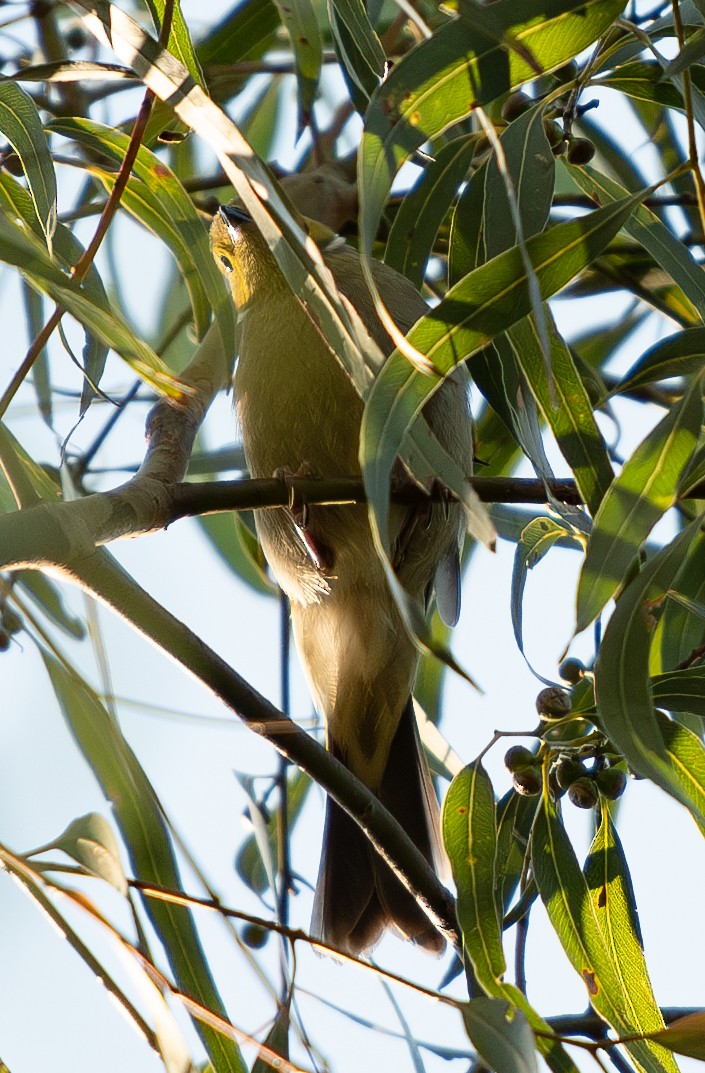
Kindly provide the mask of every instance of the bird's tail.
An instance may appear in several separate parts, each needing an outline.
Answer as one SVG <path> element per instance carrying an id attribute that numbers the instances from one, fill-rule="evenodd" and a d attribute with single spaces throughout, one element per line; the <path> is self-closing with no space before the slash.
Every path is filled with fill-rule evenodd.
<path id="1" fill-rule="evenodd" d="M 394 927 L 405 937 L 437 955 L 443 951 L 445 942 L 416 901 L 377 852 L 354 820 L 329 797 L 327 804 L 323 848 L 313 911 L 312 931 L 326 942 L 346 952 L 358 955 L 375 945 L 387 927 Z M 412 701 L 409 697 L 393 740 L 378 796 L 433 867 L 439 861 L 438 804 L 420 742 Z M 342 760 L 332 741 L 328 748 Z"/>

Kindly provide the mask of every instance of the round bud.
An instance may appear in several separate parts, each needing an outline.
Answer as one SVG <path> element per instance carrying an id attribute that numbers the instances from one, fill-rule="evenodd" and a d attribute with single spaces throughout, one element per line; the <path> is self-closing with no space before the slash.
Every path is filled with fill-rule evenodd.
<path id="1" fill-rule="evenodd" d="M 242 939 L 245 944 L 252 949 L 260 949 L 267 943 L 269 936 L 268 930 L 259 925 L 253 924 L 248 924 L 243 928 L 242 935 Z"/>
<path id="2" fill-rule="evenodd" d="M 567 790 L 577 780 L 586 776 L 586 772 L 584 766 L 579 762 L 569 757 L 561 757 L 554 768 L 557 783 L 563 789 Z"/>
<path id="3" fill-rule="evenodd" d="M 601 793 L 609 800 L 617 800 L 624 792 L 627 782 L 627 775 L 622 769 L 614 767 L 610 767 L 602 769 L 595 777 L 595 781 Z"/>
<path id="4" fill-rule="evenodd" d="M 540 717 L 547 720 L 561 719 L 571 712 L 571 700 L 568 692 L 560 687 L 549 687 L 542 690 L 536 698 L 536 708 Z"/>
<path id="5" fill-rule="evenodd" d="M 570 684 L 574 685 L 583 677 L 585 670 L 585 666 L 580 660 L 573 658 L 567 658 L 559 665 L 559 674 L 562 679 Z"/>
<path id="6" fill-rule="evenodd" d="M 564 129 L 557 123 L 550 119 L 544 119 L 543 122 L 544 131 L 550 146 L 554 151 L 559 147 L 563 145 L 565 138 Z"/>
<path id="7" fill-rule="evenodd" d="M 512 781 L 515 791 L 523 796 L 536 796 L 541 792 L 542 786 L 542 778 L 540 769 L 536 767 L 513 773 Z"/>
<path id="8" fill-rule="evenodd" d="M 577 807 L 584 809 L 590 809 L 596 806 L 599 798 L 599 794 L 595 782 L 587 776 L 583 776 L 572 783 L 568 789 L 568 796 L 571 802 Z"/>
<path id="9" fill-rule="evenodd" d="M 527 111 L 530 106 L 534 103 L 528 95 L 520 91 L 518 91 L 509 95 L 502 107 L 502 116 L 510 122 L 518 117 Z"/>
<path id="10" fill-rule="evenodd" d="M 505 765 L 510 772 L 514 773 L 522 771 L 535 766 L 536 762 L 536 755 L 527 748 L 523 746 L 514 746 L 507 751 L 504 758 Z"/>
<path id="11" fill-rule="evenodd" d="M 594 145 L 589 139 L 581 138 L 575 138 L 570 141 L 567 154 L 569 163 L 576 166 L 582 166 L 588 164 L 594 157 L 596 150 Z"/>

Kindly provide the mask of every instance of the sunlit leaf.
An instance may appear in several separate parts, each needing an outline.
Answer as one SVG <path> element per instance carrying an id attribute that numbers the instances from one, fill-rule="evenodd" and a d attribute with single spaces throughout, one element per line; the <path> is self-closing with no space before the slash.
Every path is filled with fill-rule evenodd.
<path id="1" fill-rule="evenodd" d="M 211 255 L 206 230 L 181 182 L 169 167 L 145 147 L 140 147 L 120 203 L 165 243 L 176 259 L 190 295 L 197 334 L 200 339 L 208 327 L 211 307 L 215 308 L 226 352 L 234 353 L 233 305 L 222 276 L 216 267 Z M 98 159 L 106 157 L 117 165 L 121 164 L 130 139 L 119 131 L 87 119 L 62 119 L 51 122 L 49 129 L 75 141 L 90 152 L 84 165 L 86 170 L 97 175 L 109 191 L 116 180 L 113 172 L 90 161 L 98 154 Z"/>
<path id="2" fill-rule="evenodd" d="M 375 382 L 366 402 L 361 434 L 361 464 L 367 492 L 373 529 L 383 547 L 387 546 L 386 522 L 389 500 L 389 478 L 407 431 L 427 400 L 440 385 L 443 376 L 529 312 L 531 304 L 523 258 L 515 246 L 465 277 L 448 292 L 442 302 L 410 330 L 408 342 L 431 361 L 438 375 L 420 375 L 399 351 L 391 355 Z M 526 248 L 545 299 L 559 290 L 595 257 L 628 217 L 645 192 L 576 220 L 559 224 L 528 240 Z"/>
<path id="3" fill-rule="evenodd" d="M 57 194 L 53 160 L 35 103 L 29 95 L 13 82 L 3 80 L 0 84 L 0 132 L 12 146 L 21 163 L 46 243 L 50 250 L 57 219 Z"/>
<path id="4" fill-rule="evenodd" d="M 385 201 L 398 169 L 417 148 L 472 112 L 478 104 L 484 105 L 536 75 L 537 70 L 551 71 L 588 46 L 622 13 L 622 0 L 548 0 L 537 13 L 533 0 L 498 0 L 492 6 L 493 27 L 506 35 L 505 43 L 478 30 L 471 19 L 453 19 L 412 50 L 397 64 L 372 97 L 365 121 L 360 160 L 361 238 L 363 250 L 370 251 Z M 521 46 L 518 50 L 511 47 L 513 41 Z"/>
<path id="5" fill-rule="evenodd" d="M 635 900 L 628 865 L 608 808 L 602 808 L 601 821 L 585 863 L 584 874 L 593 907 L 612 957 L 613 964 L 622 981 L 625 1020 L 638 1032 L 648 1034 L 663 1027 L 663 1018 L 653 992 L 643 952 Z M 641 1060 L 644 1068 L 661 1069 L 677 1073 L 677 1066 L 661 1048 L 647 1041 L 639 1049 L 652 1051 L 657 1064 L 650 1064 Z M 635 1056 L 640 1052 L 635 1048 Z"/>
<path id="6" fill-rule="evenodd" d="M 566 954 L 585 985 L 589 1002 L 594 1008 L 620 1035 L 629 1036 L 635 1034 L 630 1018 L 634 1013 L 627 995 L 617 952 L 605 936 L 586 882 L 564 828 L 550 800 L 546 797 L 538 811 L 532 833 L 532 860 L 534 876 L 549 917 Z M 643 1069 L 653 1073 L 661 1073 L 674 1067 L 661 1062 L 654 1046 L 639 1039 L 624 1045 Z"/>

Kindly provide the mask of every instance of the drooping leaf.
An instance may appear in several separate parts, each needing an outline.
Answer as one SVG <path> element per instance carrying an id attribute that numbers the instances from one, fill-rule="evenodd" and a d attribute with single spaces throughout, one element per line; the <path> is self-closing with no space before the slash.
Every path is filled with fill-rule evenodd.
<path id="1" fill-rule="evenodd" d="M 321 38 L 314 7 L 311 0 L 296 0 L 295 4 L 287 0 L 274 0 L 282 22 L 286 30 L 290 40 L 294 57 L 299 93 L 300 127 L 307 122 L 315 99 L 320 75 L 322 59 L 322 49 Z"/>
<path id="2" fill-rule="evenodd" d="M 538 1073 L 535 1039 L 526 1016 L 504 1000 L 479 996 L 463 1007 L 463 1019 L 469 1038 L 485 1065 L 496 1073 Z"/>
<path id="3" fill-rule="evenodd" d="M 234 354 L 233 305 L 222 278 L 210 253 L 207 232 L 180 180 L 168 166 L 145 147 L 140 147 L 120 204 L 159 237 L 174 255 L 190 295 L 197 335 L 200 339 L 207 329 L 212 307 L 217 315 L 225 351 Z M 90 162 L 95 153 L 120 165 L 130 140 L 121 131 L 87 119 L 61 119 L 51 123 L 49 129 L 75 141 L 90 152 L 84 168 L 97 176 L 109 191 L 113 187 L 115 176 L 113 172 Z"/>
<path id="4" fill-rule="evenodd" d="M 600 721 L 606 733 L 634 770 L 653 781 L 689 809 L 698 823 L 705 824 L 705 799 L 702 792 L 700 772 L 692 780 L 678 762 L 674 763 L 673 756 L 664 741 L 664 726 L 676 734 L 678 725 L 668 721 L 662 726 L 656 715 L 649 677 L 649 655 L 655 623 L 651 609 L 656 610 L 677 578 L 700 526 L 697 520 L 689 526 L 674 540 L 651 559 L 621 595 L 606 628 L 595 666 L 596 696 Z"/>
<path id="5" fill-rule="evenodd" d="M 453 781 L 444 801 L 442 823 L 444 843 L 450 861 L 457 890 L 457 913 L 466 952 L 472 962 L 478 981 L 489 994 L 494 993 L 497 983 L 502 979 L 506 966 L 502 945 L 501 920 L 497 902 L 495 869 L 497 836 L 495 802 L 491 781 L 479 760 L 464 769 Z"/>
<path id="6" fill-rule="evenodd" d="M 155 792 L 137 759 L 103 705 L 82 680 L 47 653 L 43 653 L 44 662 L 67 724 L 107 797 L 111 802 L 136 875 L 146 882 L 174 890 L 182 889 L 175 855 Z M 180 988 L 223 1016 L 224 1010 L 216 989 L 189 910 L 163 902 L 146 899 L 145 904 L 154 925 L 163 942 Z M 227 1073 L 245 1073 L 246 1068 L 236 1044 L 204 1025 L 197 1024 L 197 1028 L 214 1062 Z"/>
<path id="7" fill-rule="evenodd" d="M 605 936 L 586 882 L 569 839 L 550 799 L 545 797 L 537 813 L 532 834 L 532 860 L 534 876 L 549 917 L 566 954 L 585 985 L 591 1006 L 621 1035 L 628 1036 L 635 1034 L 630 1018 L 632 1014 L 617 953 Z M 624 1044 L 641 1068 L 649 1073 L 662 1073 L 675 1067 L 661 1062 L 658 1049 L 641 1039 Z"/>
<path id="8" fill-rule="evenodd" d="M 392 225 L 386 247 L 385 262 L 405 275 L 420 288 L 423 280 L 425 268 L 439 228 L 455 193 L 465 177 L 475 151 L 475 137 L 464 135 L 443 146 L 422 174 L 417 184 L 404 198 Z"/>
<path id="9" fill-rule="evenodd" d="M 616 390 L 621 394 L 644 384 L 648 384 L 672 377 L 681 377 L 702 371 L 705 352 L 705 328 L 692 328 L 683 330 L 672 336 L 660 341 L 646 351 L 625 375 Z"/>
<path id="10" fill-rule="evenodd" d="M 654 702 L 657 706 L 678 712 L 691 712 L 705 717 L 705 666 L 693 666 L 656 675 L 651 678 L 651 688 Z"/>
<path id="11" fill-rule="evenodd" d="M 477 760 L 462 771 L 453 781 L 444 801 L 442 819 L 444 844 L 450 860 L 457 889 L 457 910 L 465 951 L 471 962 L 478 983 L 489 996 L 503 999 L 524 1013 L 530 1025 L 545 1033 L 547 1025 L 517 988 L 503 981 L 504 961 L 496 866 L 497 833 L 494 796 L 491 783 L 481 761 Z M 574 1065 L 558 1041 L 542 1036 L 537 1039 L 536 1044 L 554 1073 L 577 1073 Z"/>
<path id="12" fill-rule="evenodd" d="M 664 1047 L 679 1054 L 703 1061 L 705 1061 L 705 1012 L 698 1011 L 678 1019 L 653 1037 L 657 1041 Z"/>
<path id="13" fill-rule="evenodd" d="M 49 296 L 124 358 L 136 373 L 161 393 L 176 397 L 182 395 L 182 387 L 163 362 L 145 342 L 137 338 L 117 313 L 98 304 L 87 288 L 81 288 L 50 260 L 45 247 L 34 237 L 2 214 L 0 218 L 0 259 L 19 268 L 34 287 Z"/>
<path id="14" fill-rule="evenodd" d="M 624 1018 L 638 1032 L 646 1035 L 663 1028 L 663 1018 L 652 988 L 643 951 L 634 893 L 626 859 L 608 808 L 601 809 L 601 822 L 591 846 L 584 868 L 585 878 L 595 913 L 612 956 L 613 964 L 621 978 L 625 1005 Z M 677 1066 L 670 1057 L 658 1046 L 646 1041 L 642 1048 L 652 1051 L 658 1064 L 651 1067 L 677 1073 Z M 649 1066 L 641 1060 L 645 1068 Z"/>
<path id="15" fill-rule="evenodd" d="M 373 531 L 382 548 L 386 548 L 390 474 L 407 431 L 427 400 L 455 365 L 480 350 L 492 337 L 520 320 L 531 308 L 523 257 L 516 246 L 469 274 L 448 292 L 441 303 L 413 327 L 407 338 L 411 346 L 429 359 L 437 373 L 433 376 L 418 373 L 404 355 L 397 351 L 389 357 L 367 398 L 361 430 L 361 465 L 367 491 Z M 620 227 L 645 192 L 577 220 L 559 224 L 527 241 L 526 248 L 545 299 L 558 291 L 598 253 Z"/>
<path id="16" fill-rule="evenodd" d="M 511 588 L 511 615 L 514 634 L 519 650 L 524 654 L 523 626 L 523 596 L 528 572 L 538 564 L 558 540 L 569 538 L 574 535 L 568 528 L 559 522 L 544 516 L 532 520 L 522 532 L 515 551 Z"/>
<path id="17" fill-rule="evenodd" d="M 330 22 L 338 53 L 348 77 L 367 101 L 384 77 L 387 62 L 385 52 L 370 20 L 362 0 L 329 0 L 328 7 Z"/>
<path id="18" fill-rule="evenodd" d="M 1 81 L 0 86 L 0 132 L 13 147 L 21 163 L 46 244 L 50 251 L 57 220 L 57 194 L 53 160 L 35 103 L 29 95 L 12 81 Z"/>
<path id="19" fill-rule="evenodd" d="M 607 492 L 595 517 L 578 588 L 576 632 L 586 628 L 601 611 L 623 582 L 641 546 L 656 523 L 675 502 L 680 478 L 697 444 L 702 422 L 702 377 L 694 377 L 680 400 L 635 450 Z"/>
<path id="20" fill-rule="evenodd" d="M 41 237 L 41 227 L 29 194 L 10 174 L 0 170 L 0 206 L 11 217 L 20 221 L 33 233 Z M 86 330 L 86 341 L 83 351 L 83 358 L 86 375 L 81 391 L 80 414 L 84 414 L 94 396 L 94 388 L 100 384 L 108 353 L 108 344 L 90 330 Z M 84 252 L 83 246 L 68 227 L 59 221 L 54 232 L 52 250 L 53 258 L 67 271 L 77 264 Z M 111 307 L 105 288 L 97 268 L 92 263 L 85 277 L 83 288 L 99 308 L 110 311 Z"/>
<path id="21" fill-rule="evenodd" d="M 451 20 L 409 52 L 375 91 L 367 113 L 360 157 L 361 241 L 363 251 L 370 252 L 385 201 L 398 170 L 417 148 L 472 112 L 476 106 L 486 104 L 540 72 L 554 70 L 597 39 L 623 10 L 621 0 L 589 0 L 580 4 L 572 0 L 547 0 L 539 14 L 531 0 L 497 0 L 490 11 L 494 31 L 491 36 L 477 29 L 471 17 Z M 512 41 L 520 42 L 521 48 L 512 48 Z"/>

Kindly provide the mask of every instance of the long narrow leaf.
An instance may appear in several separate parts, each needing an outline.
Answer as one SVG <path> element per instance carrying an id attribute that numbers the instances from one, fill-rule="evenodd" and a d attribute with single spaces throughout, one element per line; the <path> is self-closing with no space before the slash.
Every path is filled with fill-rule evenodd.
<path id="1" fill-rule="evenodd" d="M 111 802 L 136 875 L 145 882 L 177 890 L 182 886 L 174 852 L 156 795 L 137 759 L 103 705 L 81 679 L 45 652 L 44 662 L 68 726 L 107 797 Z M 216 1013 L 225 1015 L 189 910 L 160 901 L 147 900 L 145 906 L 166 950 L 180 988 Z M 225 1073 L 245 1073 L 246 1067 L 236 1044 L 205 1025 L 197 1023 L 197 1028 L 215 1067 Z"/>
<path id="2" fill-rule="evenodd" d="M 366 403 L 361 432 L 361 465 L 368 495 L 373 531 L 383 549 L 387 547 L 387 520 L 391 471 L 408 429 L 424 405 L 450 371 L 528 313 L 532 309 L 524 262 L 518 247 L 514 247 L 469 274 L 449 291 L 443 301 L 412 328 L 407 340 L 432 363 L 438 375 L 426 376 L 418 373 L 398 350 L 390 357 L 375 382 Z M 527 241 L 526 247 L 544 299 L 556 293 L 597 256 L 619 229 L 647 191 L 568 223 L 559 224 Z"/>
<path id="3" fill-rule="evenodd" d="M 585 878 L 595 913 L 602 930 L 614 966 L 622 981 L 626 1019 L 639 1033 L 650 1034 L 664 1027 L 663 1017 L 653 992 L 640 939 L 637 914 L 630 874 L 621 844 L 608 810 L 605 806 L 602 810 L 601 822 L 590 849 L 584 868 Z M 677 1073 L 678 1067 L 670 1054 L 660 1047 L 646 1040 L 635 1053 L 639 1053 L 645 1068 L 661 1069 Z M 644 1053 L 651 1051 L 657 1063 L 652 1065 L 650 1057 L 643 1061 Z"/>
<path id="4" fill-rule="evenodd" d="M 28 94 L 13 82 L 3 80 L 0 84 L 0 132 L 13 147 L 21 163 L 48 248 L 51 249 L 51 243 L 57 220 L 57 193 L 53 162 L 42 124 L 33 100 Z"/>
<path id="5" fill-rule="evenodd" d="M 664 740 L 663 731 L 656 716 L 649 678 L 649 655 L 654 624 L 648 609 L 661 602 L 682 568 L 701 523 L 698 519 L 649 562 L 621 595 L 604 635 L 595 668 L 596 696 L 600 721 L 606 733 L 637 772 L 651 779 L 688 808 L 698 823 L 705 824 L 705 800 L 699 787 L 700 775 L 694 786 L 674 764 Z"/>
<path id="6" fill-rule="evenodd" d="M 487 35 L 475 26 L 471 17 L 454 19 L 408 53 L 374 93 L 367 113 L 360 154 L 361 242 L 364 252 L 370 252 L 385 201 L 398 170 L 416 149 L 473 111 L 542 71 L 551 71 L 594 42 L 623 10 L 623 0 L 545 0 L 539 13 L 533 0 L 496 0 L 490 12 L 495 33 Z"/>
<path id="7" fill-rule="evenodd" d="M 641 546 L 656 523 L 675 501 L 680 479 L 699 439 L 703 412 L 703 380 L 701 376 L 694 378 L 681 399 L 636 449 L 612 484 L 596 514 L 578 587 L 576 632 L 586 628 L 597 616 L 622 583 Z"/>

